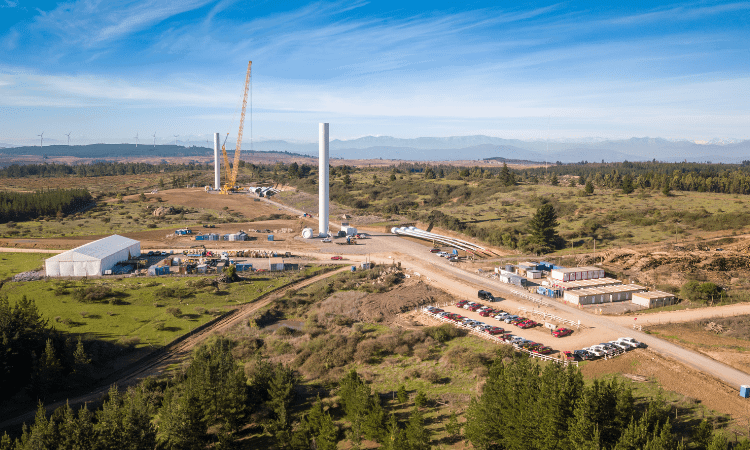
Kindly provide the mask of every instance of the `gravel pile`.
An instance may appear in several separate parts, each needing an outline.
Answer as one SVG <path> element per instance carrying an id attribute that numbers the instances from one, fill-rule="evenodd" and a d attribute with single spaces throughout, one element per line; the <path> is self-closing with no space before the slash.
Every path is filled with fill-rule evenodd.
<path id="1" fill-rule="evenodd" d="M 30 271 L 17 274 L 13 277 L 12 281 L 16 282 L 23 281 L 31 281 L 40 280 L 44 278 L 45 274 L 43 270 L 37 271 Z"/>

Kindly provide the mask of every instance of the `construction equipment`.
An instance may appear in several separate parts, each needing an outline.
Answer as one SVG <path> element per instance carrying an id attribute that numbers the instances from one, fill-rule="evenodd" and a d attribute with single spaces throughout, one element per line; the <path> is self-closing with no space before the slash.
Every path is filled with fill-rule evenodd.
<path id="1" fill-rule="evenodd" d="M 246 110 L 248 93 L 251 74 L 251 69 L 252 61 L 249 61 L 247 71 L 244 92 L 242 109 L 235 153 L 234 164 L 232 167 L 231 176 L 229 173 L 229 161 L 226 150 L 225 145 L 222 145 L 222 153 L 225 165 L 226 181 L 221 190 L 221 193 L 226 194 L 230 192 L 234 192 L 236 188 L 236 183 L 239 167 L 242 140 L 245 114 Z"/>

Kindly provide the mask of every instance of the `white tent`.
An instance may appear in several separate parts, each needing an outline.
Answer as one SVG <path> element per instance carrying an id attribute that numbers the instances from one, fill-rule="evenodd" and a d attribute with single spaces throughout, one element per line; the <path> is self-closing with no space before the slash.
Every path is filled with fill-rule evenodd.
<path id="1" fill-rule="evenodd" d="M 117 263 L 140 255 L 140 242 L 117 235 L 113 235 L 70 250 L 45 260 L 46 275 L 54 277 L 61 276 L 88 276 L 103 275 L 106 270 L 111 270 Z"/>

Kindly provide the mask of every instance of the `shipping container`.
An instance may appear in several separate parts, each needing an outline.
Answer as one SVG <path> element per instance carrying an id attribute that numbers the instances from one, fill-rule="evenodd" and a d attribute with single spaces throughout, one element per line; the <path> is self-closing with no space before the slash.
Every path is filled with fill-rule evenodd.
<path id="1" fill-rule="evenodd" d="M 750 398 L 750 385 L 742 385 L 740 388 L 740 396 L 743 398 Z"/>

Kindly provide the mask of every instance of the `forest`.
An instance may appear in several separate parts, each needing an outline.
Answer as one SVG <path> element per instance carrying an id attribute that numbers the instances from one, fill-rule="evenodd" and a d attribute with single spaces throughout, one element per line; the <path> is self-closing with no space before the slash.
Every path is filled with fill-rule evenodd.
<path id="1" fill-rule="evenodd" d="M 66 190 L 58 189 L 28 193 L 0 191 L 0 223 L 31 220 L 44 216 L 66 215 L 79 210 L 92 203 L 93 199 L 89 192 L 84 189 L 72 189 Z"/>

